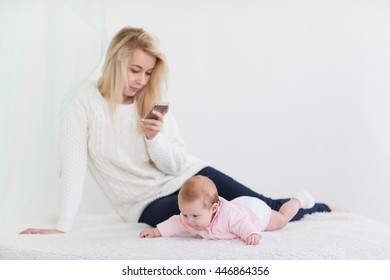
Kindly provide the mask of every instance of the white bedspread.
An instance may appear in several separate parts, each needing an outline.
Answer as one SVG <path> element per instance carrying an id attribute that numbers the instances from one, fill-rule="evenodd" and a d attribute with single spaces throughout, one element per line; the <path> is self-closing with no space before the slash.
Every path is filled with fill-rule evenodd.
<path id="1" fill-rule="evenodd" d="M 142 224 L 124 224 L 118 217 L 80 216 L 77 221 L 72 232 L 66 234 L 50 235 L 32 235 L 0 234 L 0 259 L 75 259 L 107 259 L 111 260 L 132 259 L 274 259 L 367 259 L 390 259 L 390 227 L 362 216 L 349 213 L 319 213 L 307 216 L 300 221 L 290 223 L 282 230 L 264 233 L 261 244 L 257 246 L 248 246 L 238 239 L 226 241 L 205 240 L 189 235 L 167 238 L 143 239 L 138 237 L 139 230 L 149 226 Z"/>

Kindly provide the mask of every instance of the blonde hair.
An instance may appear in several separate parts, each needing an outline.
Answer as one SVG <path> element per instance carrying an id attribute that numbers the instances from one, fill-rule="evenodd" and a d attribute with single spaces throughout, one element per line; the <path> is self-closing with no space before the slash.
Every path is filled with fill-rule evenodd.
<path id="1" fill-rule="evenodd" d="M 190 178 L 185 182 L 180 190 L 178 195 L 178 199 L 179 203 L 184 202 L 191 202 L 199 199 L 202 200 L 205 208 L 211 208 L 213 204 L 218 203 L 219 198 L 217 189 L 213 181 L 207 177 L 199 175 Z"/>
<path id="2" fill-rule="evenodd" d="M 157 39 L 148 34 L 143 28 L 124 27 L 113 38 L 108 48 L 104 65 L 102 70 L 102 74 L 98 81 L 97 86 L 103 97 L 109 100 L 109 105 L 112 114 L 115 111 L 117 104 L 122 102 L 123 94 L 127 87 L 127 73 L 131 56 L 134 50 L 138 48 L 155 57 L 156 59 L 156 64 L 148 82 L 136 95 L 134 101 L 137 106 L 139 117 L 145 116 L 152 106 L 157 102 L 162 100 L 166 86 L 166 77 L 167 67 L 164 55 L 159 51 Z"/>

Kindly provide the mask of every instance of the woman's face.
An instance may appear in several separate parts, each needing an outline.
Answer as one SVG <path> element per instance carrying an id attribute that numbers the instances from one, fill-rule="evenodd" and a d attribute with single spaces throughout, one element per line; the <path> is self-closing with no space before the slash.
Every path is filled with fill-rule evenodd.
<path id="1" fill-rule="evenodd" d="M 127 89 L 124 94 L 123 99 L 123 103 L 132 103 L 134 98 L 138 91 L 142 89 L 148 82 L 156 64 L 156 57 L 153 56 L 138 48 L 133 51 L 127 71 Z"/>

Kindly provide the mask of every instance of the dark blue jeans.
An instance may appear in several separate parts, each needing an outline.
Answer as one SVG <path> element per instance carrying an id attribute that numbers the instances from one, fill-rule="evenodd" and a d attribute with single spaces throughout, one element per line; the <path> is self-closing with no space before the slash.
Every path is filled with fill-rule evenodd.
<path id="1" fill-rule="evenodd" d="M 201 175 L 209 177 L 216 185 L 219 195 L 220 196 L 230 201 L 235 198 L 242 196 L 250 196 L 259 198 L 269 205 L 271 209 L 278 211 L 283 204 L 290 199 L 272 199 L 259 194 L 236 181 L 230 177 L 211 167 L 205 167 L 195 175 Z M 140 217 L 139 222 L 148 224 L 154 228 L 159 223 L 169 218 L 173 215 L 176 215 L 180 213 L 177 202 L 178 190 L 170 195 L 161 198 L 149 204 L 144 210 Z M 310 214 L 316 212 L 331 212 L 330 208 L 325 204 L 321 203 L 316 203 L 311 209 L 300 209 L 298 213 L 293 217 L 292 222 L 301 219 L 306 214 Z"/>

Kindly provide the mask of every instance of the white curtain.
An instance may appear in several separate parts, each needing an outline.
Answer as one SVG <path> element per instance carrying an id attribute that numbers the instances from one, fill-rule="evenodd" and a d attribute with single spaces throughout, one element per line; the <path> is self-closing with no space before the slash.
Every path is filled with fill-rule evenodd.
<path id="1" fill-rule="evenodd" d="M 21 229 L 26 226 L 37 226 L 49 223 L 54 216 L 57 200 L 58 178 L 58 124 L 62 99 L 72 84 L 91 75 L 99 64 L 104 52 L 106 39 L 104 0 L 0 0 L 0 169 L 0 229 Z"/>

